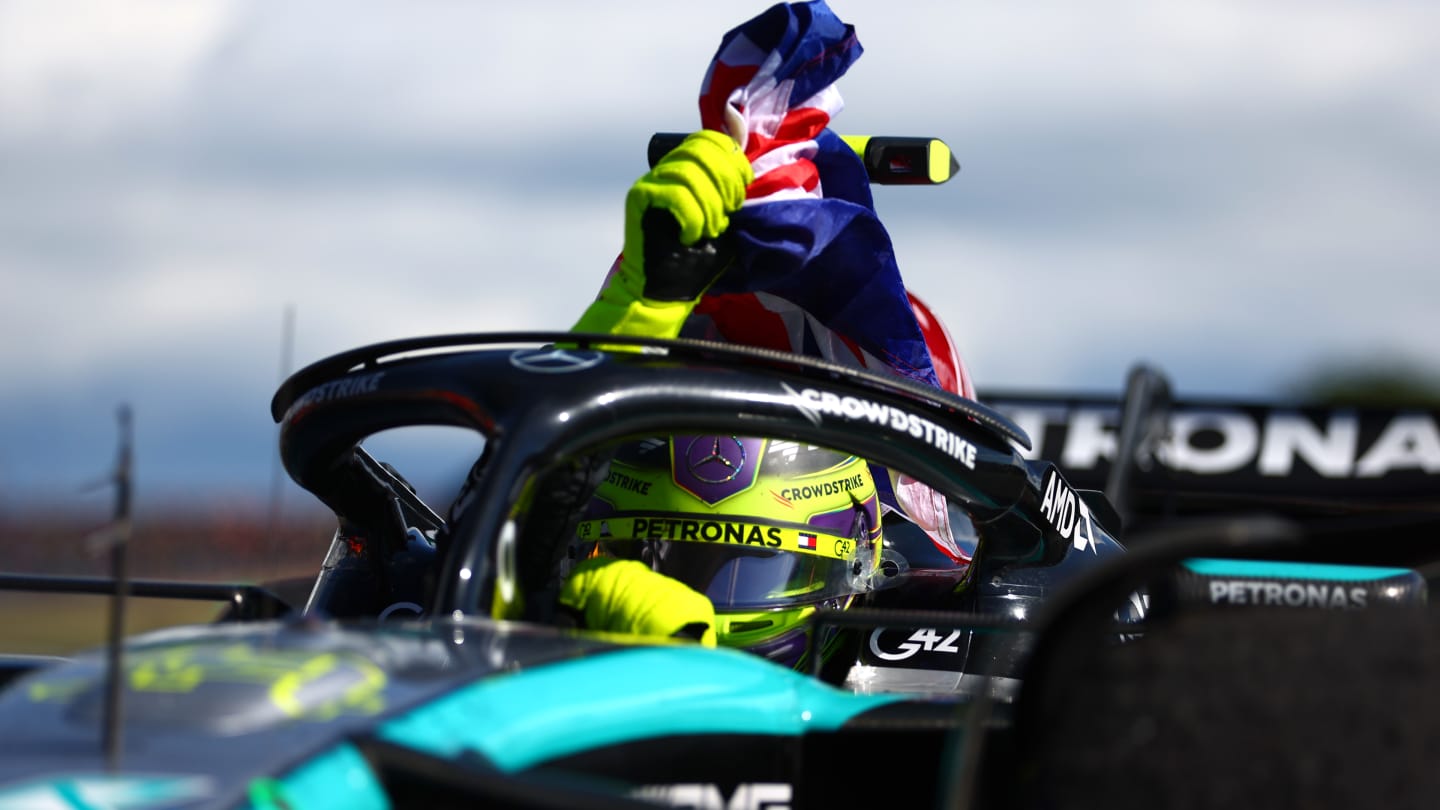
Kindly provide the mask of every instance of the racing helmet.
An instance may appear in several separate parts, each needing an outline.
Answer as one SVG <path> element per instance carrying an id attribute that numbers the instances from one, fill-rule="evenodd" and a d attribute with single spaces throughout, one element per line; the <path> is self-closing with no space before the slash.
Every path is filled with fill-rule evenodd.
<path id="1" fill-rule="evenodd" d="M 805 667 L 811 615 L 819 608 L 843 609 L 875 583 L 882 550 L 878 492 L 868 463 L 858 457 L 793 441 L 726 435 L 678 435 L 652 438 L 621 447 L 612 460 L 606 477 L 596 490 L 576 531 L 582 544 L 598 554 L 638 560 L 708 596 L 716 611 L 718 644 L 745 649 L 790 667 Z M 826 658 L 838 645 L 837 633 L 831 630 L 812 644 Z"/>
<path id="2" fill-rule="evenodd" d="M 969 399 L 975 399 L 975 390 L 968 371 L 961 358 L 955 342 L 943 322 L 924 301 L 907 289 L 907 299 L 925 342 L 939 384 L 942 389 Z"/>

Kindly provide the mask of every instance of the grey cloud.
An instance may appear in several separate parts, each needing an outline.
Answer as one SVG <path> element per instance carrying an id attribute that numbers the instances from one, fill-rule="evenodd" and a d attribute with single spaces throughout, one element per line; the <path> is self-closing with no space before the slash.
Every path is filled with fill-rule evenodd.
<path id="1" fill-rule="evenodd" d="M 568 325 L 593 292 L 620 242 L 620 198 L 642 165 L 649 132 L 693 126 L 699 74 L 719 37 L 746 9 L 572 3 L 573 26 L 547 29 L 552 19 L 521 7 L 389 4 L 373 8 L 310 0 L 297 4 L 235 5 L 230 26 L 169 95 L 149 97 L 119 75 L 90 89 L 121 94 L 103 106 L 116 116 L 90 136 L 0 125 L 0 281 L 30 294 L 0 302 L 0 358 L 12 380 L 0 412 L 0 480 L 67 481 L 109 449 L 110 412 L 117 400 L 132 398 L 145 421 L 154 481 L 226 475 L 217 459 L 232 458 L 248 478 L 267 475 L 270 444 L 263 406 L 275 384 L 280 312 L 297 307 L 296 363 L 360 343 L 425 332 Z M 1440 338 L 1429 311 L 1440 296 L 1432 269 L 1440 204 L 1440 100 L 1428 3 L 1195 4 L 1169 10 L 1117 2 L 991 7 L 921 4 L 899 15 L 891 3 L 834 2 L 870 50 L 841 85 L 850 106 L 835 123 L 843 131 L 944 136 L 965 167 L 949 187 L 881 190 L 876 195 L 907 276 L 951 324 L 982 386 L 1118 388 L 1126 366 L 1141 356 L 1169 366 L 1181 390 L 1266 396 L 1315 358 L 1348 351 L 1427 354 Z M 51 317 L 29 299 L 65 302 Z"/>

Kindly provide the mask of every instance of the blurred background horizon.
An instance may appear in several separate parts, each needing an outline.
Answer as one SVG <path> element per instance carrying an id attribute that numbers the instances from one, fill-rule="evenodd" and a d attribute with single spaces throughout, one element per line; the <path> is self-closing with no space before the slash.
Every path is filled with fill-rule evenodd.
<path id="1" fill-rule="evenodd" d="M 117 406 L 135 410 L 136 493 L 144 515 L 203 514 L 207 529 L 273 515 L 276 436 L 267 405 L 283 373 L 355 345 L 431 333 L 568 328 L 593 295 L 620 244 L 622 195 L 640 172 L 651 132 L 695 128 L 698 84 L 722 33 L 769 4 L 512 4 L 154 0 L 119 6 L 97 0 L 0 0 L 0 493 L 0 515 L 100 519 L 110 508 L 108 490 L 83 490 L 109 473 L 115 457 Z M 952 331 L 981 390 L 1117 393 L 1131 364 L 1142 359 L 1167 370 L 1180 396 L 1279 401 L 1309 394 L 1329 376 L 1377 371 L 1427 384 L 1437 369 L 1440 234 L 1440 7 L 1426 0 L 1099 2 L 971 3 L 834 0 L 867 51 L 839 86 L 848 106 L 834 121 L 839 132 L 943 137 L 963 170 L 945 187 L 877 189 L 877 208 L 891 232 L 902 273 Z M 280 513 L 311 521 L 319 506 L 288 482 L 280 490 Z M 287 311 L 293 313 L 293 346 L 283 340 Z"/>

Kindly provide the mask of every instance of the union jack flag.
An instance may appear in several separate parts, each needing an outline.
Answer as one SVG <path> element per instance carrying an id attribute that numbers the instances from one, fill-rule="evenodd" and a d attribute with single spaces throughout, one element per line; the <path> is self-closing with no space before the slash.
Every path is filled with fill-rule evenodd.
<path id="1" fill-rule="evenodd" d="M 844 106 L 835 83 L 863 52 L 852 26 L 841 21 L 822 0 L 777 5 L 726 34 L 703 80 L 699 104 L 702 127 L 728 132 L 742 147 L 756 173 L 743 208 L 731 217 L 730 233 L 736 242 L 737 260 L 704 296 L 683 330 L 686 336 L 754 345 L 809 355 L 937 385 L 936 372 L 895 262 L 890 237 L 876 215 L 863 162 L 827 125 Z"/>
<path id="2" fill-rule="evenodd" d="M 752 345 L 814 356 L 850 366 L 889 373 L 973 397 L 973 390 L 947 333 L 925 306 L 908 295 L 896 263 L 890 237 L 877 216 L 863 162 L 828 126 L 844 105 L 835 83 L 863 53 L 853 27 L 841 21 L 822 0 L 804 3 L 778 4 L 726 34 L 703 80 L 699 104 L 702 127 L 731 134 L 750 160 L 756 176 L 741 210 L 732 215 L 729 233 L 736 242 L 737 260 L 705 294 L 681 332 L 687 336 Z M 877 468 L 876 481 L 886 505 L 921 526 L 939 549 L 958 564 L 968 562 L 973 549 L 953 532 L 944 498 L 918 481 Z M 925 338 L 928 331 L 941 356 L 933 359 Z M 802 534 L 801 548 L 812 548 Z"/>

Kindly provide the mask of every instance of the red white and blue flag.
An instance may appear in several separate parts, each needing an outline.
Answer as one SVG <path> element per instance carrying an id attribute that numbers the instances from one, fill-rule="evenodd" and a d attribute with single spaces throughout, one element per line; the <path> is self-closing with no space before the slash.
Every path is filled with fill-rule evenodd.
<path id="1" fill-rule="evenodd" d="M 702 127 L 729 133 L 742 147 L 756 172 L 743 208 L 731 217 L 729 232 L 736 241 L 737 259 L 700 301 L 683 332 L 687 336 L 754 345 L 813 356 L 936 385 L 937 375 L 896 265 L 889 235 L 876 215 L 863 162 L 827 125 L 844 106 L 835 83 L 863 52 L 852 26 L 840 21 L 822 0 L 774 6 L 725 35 L 702 84 L 700 110 Z"/>
<path id="2" fill-rule="evenodd" d="M 743 149 L 756 173 L 742 208 L 731 215 L 728 233 L 735 242 L 736 259 L 704 295 L 680 332 L 683 336 L 790 351 L 868 370 L 886 372 L 973 398 L 969 378 L 946 330 L 923 303 L 905 291 L 888 234 L 876 215 L 864 162 L 827 126 L 844 105 L 834 84 L 863 53 L 852 26 L 840 21 L 822 0 L 790 4 L 780 3 L 726 34 L 707 71 L 699 98 L 702 127 L 728 133 Z M 944 497 L 920 482 L 876 468 L 876 483 L 887 506 L 923 528 L 938 548 L 957 563 L 969 562 L 972 548 L 953 533 Z M 815 537 L 800 534 L 800 547 L 814 549 Z"/>
<path id="3" fill-rule="evenodd" d="M 817 548 L 817 535 L 802 532 L 798 534 L 798 546 L 803 549 L 814 550 Z"/>
<path id="4" fill-rule="evenodd" d="M 844 106 L 835 83 L 863 53 L 852 26 L 840 21 L 822 0 L 774 6 L 725 35 L 701 85 L 700 108 L 702 127 L 729 133 L 741 146 L 756 172 L 743 207 L 732 216 L 728 232 L 736 242 L 737 258 L 700 301 L 682 331 L 685 336 L 751 345 L 814 356 L 854 367 L 885 372 L 973 397 L 969 381 L 945 330 L 924 305 L 907 294 L 895 260 L 890 237 L 876 214 L 864 163 L 828 125 Z M 924 529 L 938 548 L 958 564 L 969 561 L 973 548 L 953 531 L 944 497 L 915 479 L 875 469 L 884 502 Z M 945 356 L 932 359 L 925 333 Z M 813 548 L 814 538 L 800 535 L 800 548 Z"/>

